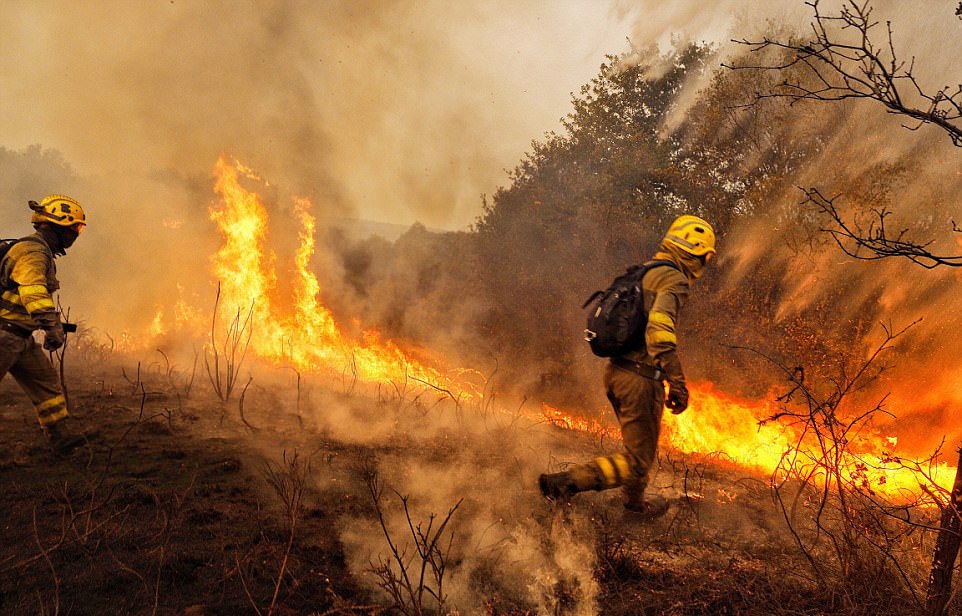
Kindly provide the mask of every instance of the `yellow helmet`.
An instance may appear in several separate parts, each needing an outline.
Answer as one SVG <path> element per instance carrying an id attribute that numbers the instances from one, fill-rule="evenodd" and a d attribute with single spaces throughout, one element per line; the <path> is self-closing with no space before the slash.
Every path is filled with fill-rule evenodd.
<path id="1" fill-rule="evenodd" d="M 677 218 L 671 225 L 663 241 L 669 243 L 694 256 L 700 257 L 710 254 L 715 254 L 715 234 L 711 225 L 706 221 L 698 217 L 690 215 L 684 215 Z"/>
<path id="2" fill-rule="evenodd" d="M 39 203 L 30 200 L 28 204 L 33 213 L 30 223 L 39 223 L 46 222 L 65 227 L 71 227 L 75 225 L 80 225 L 77 229 L 82 229 L 86 224 L 86 220 L 84 210 L 76 200 L 63 195 L 49 195 Z"/>

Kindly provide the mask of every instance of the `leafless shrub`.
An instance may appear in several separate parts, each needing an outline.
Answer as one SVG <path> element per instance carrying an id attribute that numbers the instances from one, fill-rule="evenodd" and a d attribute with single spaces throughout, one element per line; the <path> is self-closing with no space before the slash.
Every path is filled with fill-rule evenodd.
<path id="1" fill-rule="evenodd" d="M 771 358 L 765 357 L 787 376 L 791 386 L 788 392 L 778 398 L 779 411 L 760 423 L 777 420 L 797 426 L 798 441 L 784 453 L 772 476 L 773 496 L 794 541 L 810 565 L 813 581 L 823 587 L 833 586 L 850 606 L 877 599 L 892 591 L 891 584 L 900 582 L 916 604 L 921 607 L 916 572 L 907 569 L 903 562 L 905 541 L 913 532 L 932 528 L 912 520 L 907 513 L 919 503 L 894 504 L 877 494 L 869 480 L 870 471 L 882 468 L 878 464 L 852 447 L 855 437 L 878 414 L 892 414 L 884 408 L 884 399 L 868 410 L 847 417 L 844 408 L 851 396 L 884 369 L 878 365 L 879 358 L 915 323 L 898 331 L 883 325 L 885 337 L 868 358 L 825 388 L 806 380 L 804 368 L 791 368 Z M 923 472 L 916 475 L 920 486 L 933 485 Z M 890 468 L 892 463 L 882 458 L 880 462 Z"/>
<path id="2" fill-rule="evenodd" d="M 121 371 L 124 378 L 131 386 L 133 391 L 135 392 L 139 389 L 143 389 L 143 385 L 141 379 L 141 362 L 138 361 L 134 380 L 128 376 L 124 367 L 121 367 Z"/>
<path id="3" fill-rule="evenodd" d="M 238 402 L 239 416 L 246 427 L 252 431 L 256 431 L 256 428 L 247 421 L 244 411 L 244 404 L 247 391 L 253 380 L 253 376 L 250 376 L 248 381 L 245 385 L 240 395 Z"/>
<path id="4" fill-rule="evenodd" d="M 300 428 L 304 428 L 304 424 L 302 412 L 302 376 L 300 371 L 292 367 L 288 367 L 296 374 L 296 399 L 295 408 Z"/>
<path id="5" fill-rule="evenodd" d="M 195 345 L 194 350 L 194 354 L 191 372 L 189 377 L 185 377 L 183 388 L 185 398 L 189 398 L 195 379 L 199 354 Z"/>
<path id="6" fill-rule="evenodd" d="M 33 508 L 33 523 L 34 539 L 42 557 L 49 568 L 54 585 L 53 608 L 52 613 L 56 616 L 60 614 L 60 586 L 61 582 L 49 553 L 51 549 L 44 546 L 40 536 L 37 523 L 36 508 Z M 42 597 L 38 592 L 38 599 L 41 614 L 47 614 L 47 608 Z"/>
<path id="7" fill-rule="evenodd" d="M 95 329 L 87 327 L 79 322 L 77 331 L 74 335 L 74 346 L 79 355 L 81 365 L 96 365 L 105 363 L 113 356 L 115 349 L 115 340 L 105 332 L 102 337 L 97 334 Z M 102 339 L 106 337 L 106 342 Z"/>
<path id="8" fill-rule="evenodd" d="M 211 323 L 209 344 L 205 347 L 205 364 L 208 376 L 215 393 L 222 402 L 228 401 L 233 391 L 250 344 L 253 328 L 254 303 L 247 309 L 246 314 L 238 307 L 227 328 L 224 339 L 220 345 L 217 340 L 217 321 L 219 313 L 221 288 L 218 282 Z"/>
<path id="9" fill-rule="evenodd" d="M 379 585 L 393 600 L 395 608 L 407 616 L 421 616 L 432 613 L 445 614 L 448 607 L 443 585 L 454 536 L 453 531 L 445 532 L 455 512 L 464 500 L 459 499 L 437 526 L 438 514 L 431 513 L 426 523 L 412 521 L 408 497 L 395 493 L 402 504 L 414 552 L 410 552 L 410 545 L 402 546 L 392 535 L 385 520 L 382 504 L 384 487 L 378 478 L 376 470 L 368 468 L 365 472 L 369 491 L 379 523 L 388 545 L 390 556 L 386 558 L 379 554 L 377 564 L 371 563 L 371 571 L 378 579 Z"/>
<path id="10" fill-rule="evenodd" d="M 347 381 L 346 370 L 341 373 L 342 386 L 346 395 L 353 395 L 356 389 L 359 377 L 359 374 L 357 364 L 356 352 L 352 351 L 350 369 L 351 376 L 350 381 Z"/>
<path id="11" fill-rule="evenodd" d="M 70 324 L 69 318 L 70 310 L 69 306 L 65 311 L 58 298 L 58 312 L 60 313 L 61 321 L 64 325 L 64 341 L 62 346 L 58 349 L 49 353 L 51 361 L 56 367 L 60 385 L 69 409 L 70 403 L 69 391 L 66 385 L 65 374 L 65 359 L 67 351 L 70 334 L 75 331 L 74 327 L 65 324 Z"/>
<path id="12" fill-rule="evenodd" d="M 162 514 L 162 522 L 161 527 L 154 539 L 157 544 L 156 550 L 157 554 L 157 567 L 155 576 L 152 611 L 152 615 L 157 615 L 160 604 L 160 589 L 163 569 L 165 565 L 172 536 L 180 521 L 187 502 L 192 492 L 196 478 L 195 474 L 181 494 L 172 494 L 168 501 L 164 502 L 155 494 L 153 495 L 157 509 Z"/>
<path id="13" fill-rule="evenodd" d="M 442 395 L 441 401 L 446 398 L 451 400 L 455 407 L 455 414 L 459 424 L 463 422 L 462 396 L 465 394 L 460 390 L 456 396 L 451 390 L 418 378 L 416 377 L 412 377 L 413 380 L 429 388 Z"/>
<path id="14" fill-rule="evenodd" d="M 310 469 L 310 461 L 304 461 L 295 450 L 289 458 L 284 451 L 281 463 L 275 464 L 268 461 L 264 466 L 263 475 L 280 500 L 284 508 L 288 529 L 288 538 L 275 584 L 272 599 L 267 611 L 268 616 L 272 614 L 277 606 L 280 591 L 286 575 L 291 554 L 296 538 L 297 527 L 301 513 L 306 482 Z"/>

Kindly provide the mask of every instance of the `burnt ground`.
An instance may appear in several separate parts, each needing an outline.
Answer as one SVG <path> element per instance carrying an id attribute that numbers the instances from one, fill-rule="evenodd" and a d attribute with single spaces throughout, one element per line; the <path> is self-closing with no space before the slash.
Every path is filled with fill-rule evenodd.
<path id="1" fill-rule="evenodd" d="M 428 472 L 475 475 L 451 484 L 437 503 L 464 499 L 451 521 L 459 540 L 447 554 L 448 577 L 461 576 L 444 611 L 463 614 L 910 614 L 918 609 L 899 579 L 860 579 L 856 571 L 842 584 L 814 576 L 775 513 L 765 479 L 667 452 L 653 486 L 674 501 L 669 516 L 649 525 L 624 519 L 614 493 L 582 495 L 571 504 L 550 504 L 539 497 L 533 485 L 540 468 L 526 468 L 521 451 L 534 449 L 521 438 L 509 446 L 505 427 L 461 435 L 455 428 L 418 437 L 393 414 L 417 411 L 430 423 L 432 405 L 401 404 L 348 391 L 315 393 L 314 404 L 345 407 L 336 425 L 359 421 L 363 431 L 390 431 L 342 439 L 341 431 L 310 420 L 302 394 L 280 386 L 252 387 L 241 404 L 238 393 L 224 406 L 198 377 L 192 391 L 168 372 L 132 378 L 116 369 L 88 370 L 68 377 L 74 423 L 96 436 L 67 459 L 54 456 L 41 437 L 30 406 L 9 377 L 0 384 L 0 488 L 3 494 L 2 541 L 0 548 L 0 614 L 331 614 L 418 613 L 380 591 L 376 564 L 391 554 L 378 525 L 369 480 L 381 472 L 381 483 Z M 593 438 L 543 426 L 536 436 L 565 444 L 577 459 L 612 447 Z M 479 548 L 497 525 L 506 529 L 489 553 Z M 285 499 L 296 495 L 293 538 Z M 388 485 L 382 503 L 399 502 Z M 424 596 L 425 614 L 437 606 Z"/>
<path id="2" fill-rule="evenodd" d="M 26 401 L 7 378 L 0 391 L 0 482 L 3 492 L 3 546 L 0 555 L 0 613 L 121 614 L 167 613 L 214 614 L 267 613 L 289 534 L 284 508 L 266 481 L 265 458 L 248 450 L 249 430 L 222 418 L 218 401 L 181 404 L 167 394 L 145 390 L 138 394 L 125 384 L 122 394 L 111 384 L 76 388 L 71 397 L 76 423 L 96 435 L 68 458 L 58 458 L 46 447 Z M 354 514 L 354 495 L 330 489 L 306 494 L 298 525 L 298 539 L 288 563 L 289 575 L 274 613 L 308 614 L 371 602 L 346 568 L 343 553 L 331 526 L 339 516 Z"/>

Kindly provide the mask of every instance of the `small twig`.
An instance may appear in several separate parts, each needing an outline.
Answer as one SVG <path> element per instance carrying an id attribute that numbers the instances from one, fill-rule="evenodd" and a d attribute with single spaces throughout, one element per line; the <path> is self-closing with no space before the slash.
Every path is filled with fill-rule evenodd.
<path id="1" fill-rule="evenodd" d="M 36 506 L 34 507 L 32 517 L 35 542 L 40 551 L 43 558 L 47 564 L 54 582 L 54 612 L 55 616 L 59 614 L 60 604 L 60 579 L 57 573 L 51 558 L 50 558 L 48 549 L 44 547 L 39 535 L 37 520 Z"/>
<path id="2" fill-rule="evenodd" d="M 250 424 L 246 419 L 244 412 L 244 402 L 248 388 L 253 380 L 253 376 L 249 375 L 249 379 L 242 391 L 238 402 L 239 414 L 242 421 L 252 432 L 257 430 L 257 428 Z"/>

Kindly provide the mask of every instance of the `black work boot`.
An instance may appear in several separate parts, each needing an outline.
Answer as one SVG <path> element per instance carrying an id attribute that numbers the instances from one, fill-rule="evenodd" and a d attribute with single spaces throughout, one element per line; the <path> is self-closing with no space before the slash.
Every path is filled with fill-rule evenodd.
<path id="1" fill-rule="evenodd" d="M 656 494 L 652 494 L 639 500 L 631 499 L 625 501 L 626 518 L 642 522 L 647 522 L 659 518 L 667 513 L 669 506 L 668 500 L 664 497 Z"/>
<path id="2" fill-rule="evenodd" d="M 554 500 L 567 500 L 579 491 L 569 472 L 559 472 L 561 473 L 545 474 L 540 475 L 538 481 L 540 490 L 545 497 Z"/>
<path id="3" fill-rule="evenodd" d="M 66 420 L 61 420 L 59 422 L 45 426 L 44 430 L 49 440 L 51 447 L 56 455 L 61 456 L 66 456 L 73 452 L 76 448 L 82 445 L 86 442 L 86 437 L 81 434 L 74 433 L 69 427 Z"/>

